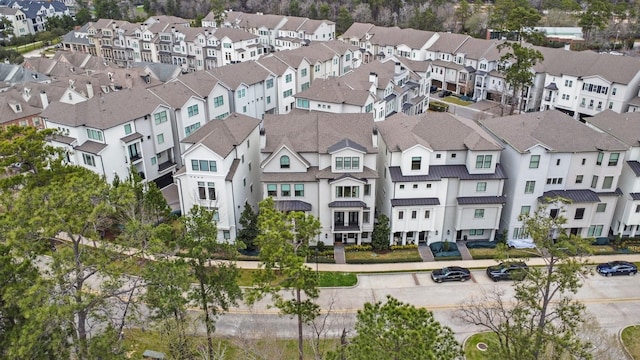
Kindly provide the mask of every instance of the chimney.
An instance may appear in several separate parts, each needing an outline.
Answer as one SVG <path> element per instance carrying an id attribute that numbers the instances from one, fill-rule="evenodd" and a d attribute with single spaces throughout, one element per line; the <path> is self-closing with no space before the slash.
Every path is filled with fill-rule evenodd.
<path id="1" fill-rule="evenodd" d="M 372 143 L 375 148 L 379 147 L 378 146 L 378 131 L 377 127 L 374 127 L 372 133 Z"/>
<path id="2" fill-rule="evenodd" d="M 260 148 L 263 149 L 266 147 L 266 131 L 264 127 L 263 127 L 261 128 L 260 129 Z"/>
<path id="3" fill-rule="evenodd" d="M 93 88 L 91 82 L 87 81 L 86 85 L 87 91 L 87 96 L 90 100 L 94 95 L 94 93 Z"/>
<path id="4" fill-rule="evenodd" d="M 47 95 L 45 91 L 44 90 L 40 92 L 40 96 L 43 109 L 43 110 L 47 108 L 49 104 L 48 96 Z"/>
<path id="5" fill-rule="evenodd" d="M 395 68 L 394 72 L 395 74 L 399 74 L 401 71 L 401 63 L 399 62 L 395 62 Z"/>
<path id="6" fill-rule="evenodd" d="M 375 86 L 376 88 L 378 84 L 378 77 L 376 73 L 374 72 L 370 72 L 369 77 L 369 82 L 373 83 Z"/>

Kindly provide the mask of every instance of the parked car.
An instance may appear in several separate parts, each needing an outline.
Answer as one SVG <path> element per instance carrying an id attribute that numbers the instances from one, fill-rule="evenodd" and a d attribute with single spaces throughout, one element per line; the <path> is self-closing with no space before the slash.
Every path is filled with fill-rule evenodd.
<path id="1" fill-rule="evenodd" d="M 438 87 L 436 86 L 430 86 L 430 93 L 434 93 L 438 91 Z"/>
<path id="2" fill-rule="evenodd" d="M 637 266 L 635 264 L 625 261 L 614 261 L 597 265 L 596 271 L 603 276 L 624 275 L 628 275 L 633 276 L 638 272 Z"/>
<path id="3" fill-rule="evenodd" d="M 471 278 L 471 274 L 469 269 L 461 267 L 456 266 L 446 267 L 440 269 L 432 270 L 431 277 L 435 282 L 440 283 L 446 281 L 459 281 L 463 282 Z"/>
<path id="4" fill-rule="evenodd" d="M 441 98 L 447 97 L 452 95 L 452 92 L 447 90 L 443 90 L 439 95 L 440 99 Z"/>
<path id="5" fill-rule="evenodd" d="M 528 270 L 528 266 L 523 262 L 504 262 L 495 266 L 491 266 L 487 268 L 486 272 L 489 277 L 494 281 L 505 280 L 521 280 L 525 278 L 527 274 Z"/>

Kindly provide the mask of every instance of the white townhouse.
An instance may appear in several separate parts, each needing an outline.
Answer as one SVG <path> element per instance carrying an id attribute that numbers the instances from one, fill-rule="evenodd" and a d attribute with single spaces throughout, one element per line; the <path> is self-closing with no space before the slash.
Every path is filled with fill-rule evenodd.
<path id="1" fill-rule="evenodd" d="M 219 240 L 234 241 L 239 227 L 239 222 L 245 203 L 249 203 L 256 211 L 258 202 L 262 197 L 260 179 L 260 141 L 259 128 L 260 120 L 234 113 L 227 117 L 211 121 L 183 140 L 181 144 L 187 148 L 182 156 L 184 165 L 174 176 L 180 201 L 180 208 L 183 214 L 188 213 L 193 206 L 198 205 L 214 211 Z"/>
<path id="2" fill-rule="evenodd" d="M 175 146 L 171 118 L 174 110 L 150 92 L 141 89 L 126 90 L 95 96 L 86 101 L 75 104 L 67 104 L 60 102 L 52 102 L 41 114 L 47 128 L 59 129 L 61 135 L 52 139 L 51 144 L 66 150 L 66 159 L 68 163 L 82 166 L 103 176 L 110 182 L 117 176 L 121 178 L 128 176 L 131 165 L 147 181 L 155 181 L 160 185 L 170 183 L 172 174 L 176 167 Z"/>
<path id="3" fill-rule="evenodd" d="M 321 223 L 321 232 L 316 240 L 326 244 L 343 243 L 358 244 L 370 242 L 373 229 L 375 210 L 375 192 L 378 175 L 376 170 L 377 140 L 373 119 L 366 114 L 338 114 L 312 113 L 295 111 L 286 115 L 266 115 L 261 134 L 261 177 L 263 194 L 273 198 L 277 207 L 282 211 L 305 211 L 317 217 Z"/>
<path id="4" fill-rule="evenodd" d="M 610 134 L 626 144 L 627 148 L 625 153 L 618 185 L 622 193 L 617 203 L 611 225 L 610 232 L 614 235 L 633 237 L 640 235 L 640 136 L 640 113 L 627 113 L 619 114 L 608 109 L 587 119 L 587 124 L 603 132 Z"/>
<path id="5" fill-rule="evenodd" d="M 542 110 L 556 109 L 564 112 L 572 116 L 576 119 L 581 119 L 592 116 L 605 110 L 611 110 L 618 113 L 630 111 L 631 103 L 639 96 L 640 82 L 640 60 L 634 57 L 603 54 L 592 52 L 575 52 L 558 49 L 541 48 L 536 48 L 543 53 L 544 61 L 535 67 L 538 74 L 536 81 L 538 97 L 530 108 L 534 108 Z"/>
<path id="6" fill-rule="evenodd" d="M 472 120 L 460 118 L 447 113 L 430 113 L 414 116 L 398 114 L 376 124 L 380 135 L 378 158 L 378 169 L 384 173 L 378 183 L 376 208 L 378 212 L 389 217 L 391 230 L 390 244 L 404 244 L 443 242 L 452 242 L 458 240 L 494 240 L 499 228 L 501 215 L 506 199 L 503 193 L 506 176 L 501 164 L 502 146 Z"/>
<path id="7" fill-rule="evenodd" d="M 274 113 L 278 106 L 277 102 L 278 98 L 277 90 L 275 85 L 276 81 L 276 76 L 271 72 L 255 62 L 243 62 L 213 69 L 206 71 L 227 86 L 230 90 L 229 96 L 230 102 L 230 111 L 260 119 L 262 119 L 265 113 Z"/>
<path id="8" fill-rule="evenodd" d="M 292 68 L 284 62 L 276 57 L 264 57 L 255 62 L 258 64 L 268 70 L 277 77 L 275 78 L 276 94 L 276 104 L 277 102 L 276 114 L 286 114 L 294 108 L 294 93 L 296 93 L 296 74 L 295 69 Z"/>
<path id="9" fill-rule="evenodd" d="M 501 141 L 505 147 L 501 159 L 508 179 L 505 186 L 505 191 L 508 201 L 504 209 L 500 228 L 507 233 L 508 239 L 531 239 L 524 229 L 519 215 L 533 214 L 541 204 L 546 204 L 548 213 L 553 217 L 561 215 L 568 220 L 564 227 L 572 235 L 594 238 L 607 236 L 618 200 L 622 193 L 618 186 L 628 146 L 610 135 L 597 131 L 559 111 L 545 111 L 481 120 L 481 124 Z M 546 202 L 556 198 L 566 199 L 568 203 Z"/>
<path id="10" fill-rule="evenodd" d="M 223 119 L 230 115 L 231 111 L 231 102 L 229 97 L 231 93 L 230 89 L 223 83 L 206 71 L 197 71 L 180 75 L 175 81 L 180 82 L 195 93 L 201 98 L 205 100 L 205 108 L 204 112 L 206 121 L 214 119 Z"/>
<path id="11" fill-rule="evenodd" d="M 277 45 L 279 40 L 296 39 L 300 41 L 304 44 L 307 44 L 311 41 L 327 41 L 335 39 L 335 23 L 328 20 L 317 20 L 300 17 L 291 16 L 287 16 L 284 24 L 277 29 L 276 46 L 276 50 L 279 50 Z"/>
<path id="12" fill-rule="evenodd" d="M 216 44 L 217 46 L 216 52 L 217 62 L 216 66 L 222 66 L 240 62 L 251 61 L 257 60 L 265 51 L 264 45 L 259 42 L 259 38 L 252 34 L 242 30 L 229 28 L 220 28 L 215 30 L 211 36 L 217 40 Z"/>
<path id="13" fill-rule="evenodd" d="M 287 21 L 286 17 L 282 15 L 266 14 L 259 12 L 254 14 L 235 11 L 226 11 L 223 24 L 218 28 L 234 28 L 243 30 L 259 37 L 259 43 L 266 47 L 268 52 L 272 50 L 278 35 L 278 29 Z M 207 21 L 203 21 L 203 26 L 212 24 L 214 22 L 207 18 Z"/>
<path id="14" fill-rule="evenodd" d="M 8 20 L 11 26 L 12 31 L 12 35 L 10 36 L 6 34 L 6 29 L 3 29 L 0 33 L 2 37 L 15 37 L 22 36 L 35 33 L 29 20 L 26 16 L 25 13 L 18 8 L 6 7 L 0 7 L 0 19 L 4 19 Z"/>
<path id="15" fill-rule="evenodd" d="M 172 81 L 164 84 L 151 87 L 147 89 L 151 94 L 155 95 L 158 99 L 167 104 L 174 109 L 171 118 L 172 128 L 176 130 L 173 133 L 173 143 L 178 144 L 176 157 L 180 161 L 180 155 L 185 148 L 181 141 L 190 135 L 203 125 L 208 121 L 206 110 L 205 100 L 184 84 L 178 81 Z M 178 167 L 183 166 L 178 161 Z"/>
<path id="16" fill-rule="evenodd" d="M 309 89 L 295 95 L 297 108 L 315 111 L 342 113 L 373 113 L 374 120 L 381 121 L 396 113 L 401 112 L 412 115 L 424 112 L 428 107 L 428 97 L 426 96 L 429 86 L 428 72 L 421 75 L 411 70 L 395 58 L 391 57 L 382 61 L 374 61 L 361 66 L 345 75 L 339 78 L 332 78 L 324 81 L 318 80 L 314 81 Z"/>
<path id="17" fill-rule="evenodd" d="M 438 38 L 438 34 L 433 32 L 407 28 L 403 29 L 396 27 L 383 27 L 365 23 L 353 23 L 338 39 L 363 49 L 366 53 L 364 60 L 366 62 L 376 59 L 383 59 L 389 56 L 396 56 L 419 61 L 428 59 L 427 51 Z"/>
<path id="18" fill-rule="evenodd" d="M 275 57 L 283 62 L 295 70 L 295 81 L 296 87 L 294 94 L 300 92 L 309 88 L 311 83 L 311 66 L 309 60 L 294 50 L 290 51 L 282 51 L 271 53 L 261 58 L 261 59 L 265 59 L 269 57 Z"/>

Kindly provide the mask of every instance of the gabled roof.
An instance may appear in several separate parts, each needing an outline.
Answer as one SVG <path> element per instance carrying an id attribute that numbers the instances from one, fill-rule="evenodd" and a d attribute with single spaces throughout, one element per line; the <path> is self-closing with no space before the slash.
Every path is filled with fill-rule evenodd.
<path id="1" fill-rule="evenodd" d="M 196 93 L 190 89 L 181 82 L 177 81 L 172 81 L 164 84 L 155 86 L 148 88 L 149 91 L 160 99 L 174 108 L 179 109 L 183 107 L 187 102 L 187 101 L 193 97 L 199 97 Z"/>
<path id="2" fill-rule="evenodd" d="M 374 24 L 366 23 L 361 23 L 355 22 L 340 36 L 344 39 L 356 38 L 362 40 L 364 40 L 365 35 L 371 31 L 375 26 Z"/>
<path id="3" fill-rule="evenodd" d="M 327 79 L 316 79 L 309 88 L 294 95 L 295 98 L 304 98 L 317 101 L 338 104 L 346 104 L 360 106 L 364 106 L 369 98 L 373 96 L 369 90 L 360 89 L 356 89 L 345 84 L 342 78 L 331 78 Z"/>
<path id="4" fill-rule="evenodd" d="M 207 70 L 211 75 L 220 80 L 234 90 L 238 88 L 241 84 L 252 85 L 265 81 L 272 73 L 263 67 L 252 61 L 248 62 L 244 62 L 228 65 L 210 70 Z"/>
<path id="5" fill-rule="evenodd" d="M 455 54 L 462 45 L 471 38 L 469 35 L 460 34 L 444 32 L 438 32 L 438 39 L 429 47 L 429 51 L 434 51 L 451 54 Z"/>
<path id="6" fill-rule="evenodd" d="M 367 152 L 367 148 L 347 138 L 346 138 L 329 147 L 327 150 L 328 153 L 332 153 L 348 148 L 349 148 L 365 153 Z"/>
<path id="7" fill-rule="evenodd" d="M 218 79 L 217 79 L 210 74 L 206 72 L 202 71 L 196 71 L 180 75 L 175 81 L 181 82 L 196 93 L 201 97 L 204 98 L 210 95 L 211 91 L 215 88 L 216 85 L 220 83 Z"/>
<path id="8" fill-rule="evenodd" d="M 331 147 L 346 138 L 364 147 L 367 153 L 377 153 L 377 147 L 373 146 L 372 136 L 374 123 L 372 114 L 338 114 L 318 112 L 293 112 L 286 115 L 265 115 L 264 124 L 264 129 L 266 136 L 266 144 L 262 151 L 264 153 L 271 153 L 279 149 L 284 140 L 288 139 L 292 151 L 299 153 L 315 153 L 328 154 Z"/>
<path id="9" fill-rule="evenodd" d="M 213 32 L 213 36 L 218 39 L 221 39 L 225 37 L 229 39 L 233 42 L 238 42 L 247 40 L 252 39 L 258 39 L 259 37 L 248 32 L 240 29 L 230 28 L 218 28 Z"/>
<path id="10" fill-rule="evenodd" d="M 273 73 L 279 76 L 283 76 L 288 69 L 292 69 L 293 68 L 277 57 L 273 56 L 268 57 L 262 57 L 258 60 L 256 62 L 264 67 Z"/>
<path id="11" fill-rule="evenodd" d="M 405 45 L 413 49 L 421 49 L 435 34 L 434 32 L 421 30 L 417 30 L 409 28 L 402 29 L 398 27 L 386 27 L 376 26 L 370 31 L 373 35 L 369 41 L 373 44 L 384 46 L 392 46 Z"/>
<path id="12" fill-rule="evenodd" d="M 493 139 L 491 135 L 481 128 L 472 120 L 457 117 L 448 113 L 429 112 L 419 115 L 411 116 L 400 113 L 396 114 L 377 124 L 380 134 L 391 151 L 404 151 L 418 144 L 422 145 L 429 149 L 436 151 L 469 150 L 480 151 L 497 151 L 503 148 L 500 144 Z"/>
<path id="13" fill-rule="evenodd" d="M 636 147 L 640 146 L 640 113 L 635 112 L 625 113 L 617 113 L 607 109 L 587 119 L 587 123 L 592 125 L 605 132 L 615 137 L 626 144 L 630 147 Z"/>
<path id="14" fill-rule="evenodd" d="M 627 149 L 626 145 L 609 134 L 599 132 L 559 111 L 551 110 L 550 111 L 536 112 L 479 120 L 482 125 L 513 148 L 522 153 L 539 144 L 543 144 L 552 152 L 566 152 L 570 153 L 583 152 L 593 152 L 601 150 L 610 151 L 623 151 Z"/>
<path id="15" fill-rule="evenodd" d="M 184 143 L 197 144 L 201 144 L 215 153 L 224 158 L 233 151 L 234 147 L 241 144 L 260 123 L 260 120 L 240 114 L 233 113 L 226 118 L 211 120 L 182 141 Z"/>

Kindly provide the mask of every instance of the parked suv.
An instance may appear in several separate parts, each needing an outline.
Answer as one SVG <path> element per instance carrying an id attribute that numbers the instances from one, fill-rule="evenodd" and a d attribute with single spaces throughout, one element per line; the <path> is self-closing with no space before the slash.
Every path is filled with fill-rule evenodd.
<path id="1" fill-rule="evenodd" d="M 528 266 L 523 262 L 504 262 L 495 266 L 491 266 L 487 268 L 486 272 L 489 277 L 494 281 L 505 280 L 521 280 L 525 278 L 528 270 Z"/>

